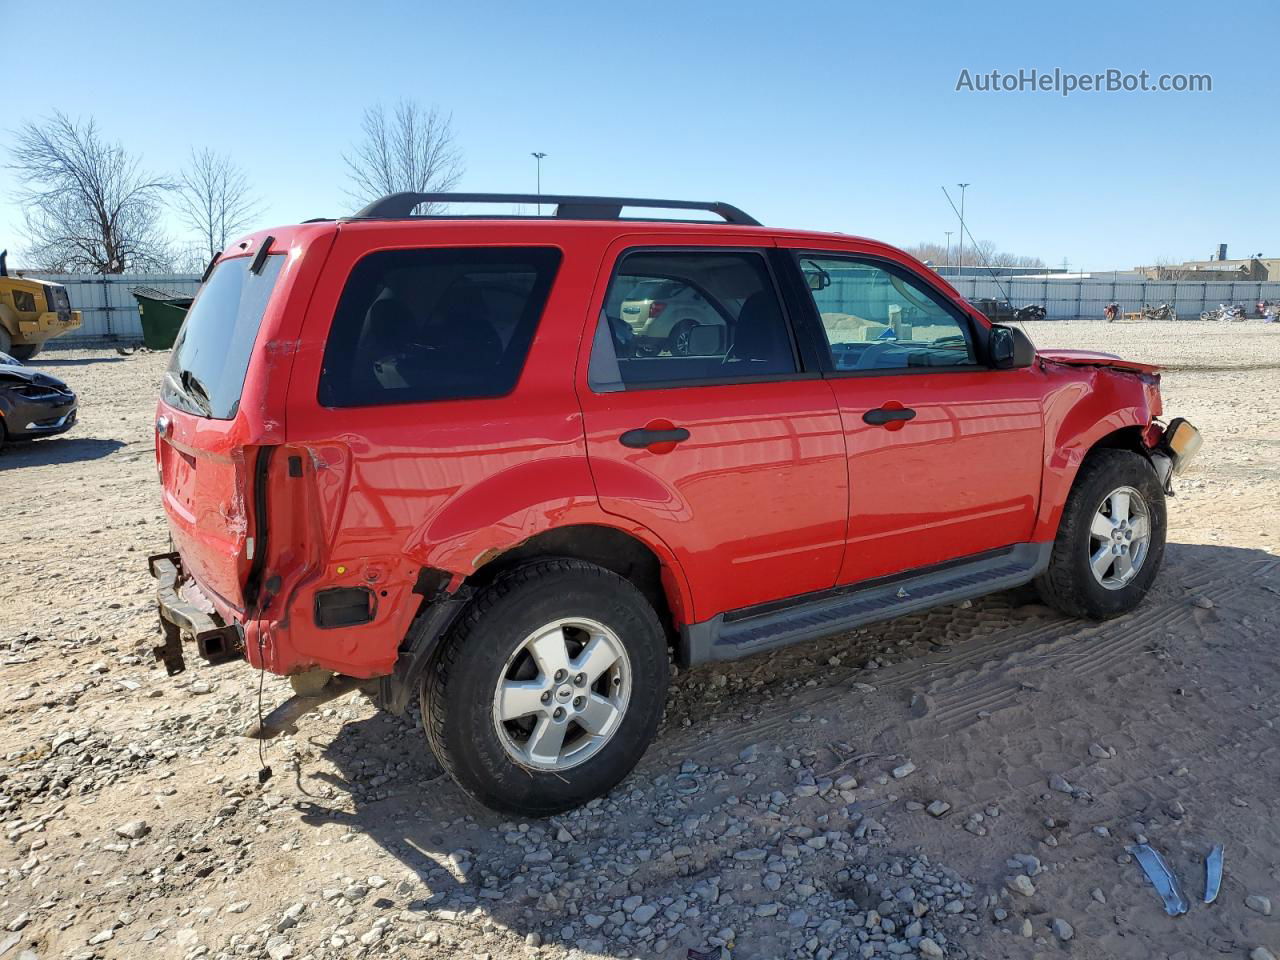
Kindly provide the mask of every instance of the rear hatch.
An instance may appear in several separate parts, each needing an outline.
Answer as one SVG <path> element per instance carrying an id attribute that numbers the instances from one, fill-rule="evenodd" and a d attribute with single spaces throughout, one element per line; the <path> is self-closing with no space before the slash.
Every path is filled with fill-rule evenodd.
<path id="1" fill-rule="evenodd" d="M 242 408 L 242 397 L 257 335 L 286 258 L 275 253 L 265 258 L 256 274 L 251 268 L 256 257 L 242 256 L 220 260 L 200 290 L 174 344 L 171 361 L 163 379 L 157 429 L 157 460 L 163 488 L 162 498 L 176 547 L 188 571 L 214 599 L 239 612 L 245 609 L 243 586 L 253 558 L 254 545 L 250 526 L 255 473 L 259 448 L 251 444 L 250 418 Z"/>

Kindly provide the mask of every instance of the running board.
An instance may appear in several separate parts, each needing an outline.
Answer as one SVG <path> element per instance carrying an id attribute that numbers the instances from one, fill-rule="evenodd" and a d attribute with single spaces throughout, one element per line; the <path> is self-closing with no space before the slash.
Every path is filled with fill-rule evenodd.
<path id="1" fill-rule="evenodd" d="M 1053 543 L 1020 544 L 930 568 L 884 578 L 860 585 L 844 586 L 803 597 L 730 612 L 682 628 L 680 642 L 681 663 L 688 665 L 712 661 L 732 660 L 795 643 L 837 635 L 863 625 L 958 602 L 1028 583 L 1047 567 Z"/>

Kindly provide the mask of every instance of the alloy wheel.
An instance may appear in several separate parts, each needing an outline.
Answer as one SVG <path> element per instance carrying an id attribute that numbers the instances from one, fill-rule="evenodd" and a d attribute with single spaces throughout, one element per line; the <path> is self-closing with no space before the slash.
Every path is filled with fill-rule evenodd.
<path id="1" fill-rule="evenodd" d="M 1108 590 L 1119 590 L 1131 583 L 1141 570 L 1149 551 L 1151 535 L 1150 509 L 1144 497 L 1134 487 L 1122 486 L 1108 494 L 1098 507 L 1091 521 L 1089 543 L 1091 572 L 1098 583 Z"/>
<path id="2" fill-rule="evenodd" d="M 625 646 L 615 632 L 597 621 L 585 618 L 567 618 L 554 621 L 534 631 L 520 643 L 501 671 L 494 693 L 493 718 L 500 742 L 510 757 L 524 767 L 561 772 L 584 762 L 600 751 L 620 727 L 631 693 L 631 665 Z"/>

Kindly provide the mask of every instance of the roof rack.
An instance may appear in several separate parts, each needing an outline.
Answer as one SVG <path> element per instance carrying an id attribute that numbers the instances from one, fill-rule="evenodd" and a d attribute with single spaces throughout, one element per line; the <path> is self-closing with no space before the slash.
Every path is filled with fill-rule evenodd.
<path id="1" fill-rule="evenodd" d="M 729 224 L 760 226 L 759 222 L 735 206 L 726 203 L 652 199 L 584 196 L 483 193 L 429 193 L 401 192 L 385 196 L 361 209 L 352 219 L 410 218 L 414 209 L 425 203 L 547 204 L 556 206 L 555 217 L 562 219 L 601 220 L 621 220 L 621 208 L 630 207 L 704 211 L 716 214 Z"/>

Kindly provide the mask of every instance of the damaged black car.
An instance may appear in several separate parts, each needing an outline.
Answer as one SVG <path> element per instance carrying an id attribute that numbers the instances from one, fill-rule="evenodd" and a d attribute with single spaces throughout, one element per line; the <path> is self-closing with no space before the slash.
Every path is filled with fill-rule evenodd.
<path id="1" fill-rule="evenodd" d="M 62 433 L 70 429 L 76 421 L 77 401 L 75 393 L 60 379 L 24 366 L 19 360 L 0 352 L 0 448 L 8 441 L 33 439 Z"/>

